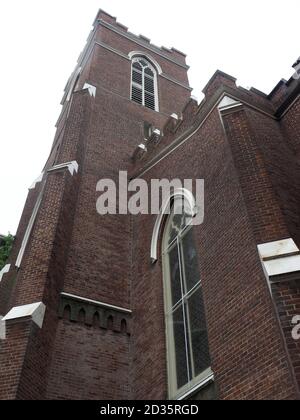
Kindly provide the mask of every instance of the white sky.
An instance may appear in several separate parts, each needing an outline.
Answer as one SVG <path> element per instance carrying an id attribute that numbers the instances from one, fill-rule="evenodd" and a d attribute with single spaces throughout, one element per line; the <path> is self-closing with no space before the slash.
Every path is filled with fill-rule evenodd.
<path id="1" fill-rule="evenodd" d="M 83 48 L 98 9 L 102 8 L 128 27 L 131 32 L 149 37 L 154 44 L 178 48 L 188 55 L 190 82 L 196 96 L 200 97 L 202 89 L 217 68 L 237 77 L 243 86 L 253 86 L 268 93 L 282 77 L 289 78 L 292 74 L 291 66 L 299 55 L 299 28 L 300 0 L 185 0 L 126 0 L 13 0 L 0 2 L 0 37 L 1 55 L 0 78 L 2 83 L 0 108 L 1 122 L 0 153 L 0 233 L 15 233 L 29 187 L 41 171 L 49 152 L 55 131 L 54 126 L 60 111 L 60 102 L 67 79 L 74 68 L 78 57 Z"/>

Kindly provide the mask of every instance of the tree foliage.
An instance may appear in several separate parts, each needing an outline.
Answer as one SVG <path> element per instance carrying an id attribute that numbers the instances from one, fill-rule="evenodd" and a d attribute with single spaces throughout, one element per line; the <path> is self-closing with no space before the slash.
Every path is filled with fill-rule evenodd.
<path id="1" fill-rule="evenodd" d="M 13 242 L 14 238 L 13 235 L 9 234 L 8 235 L 2 238 L 0 238 L 0 270 L 4 267 L 9 257 Z"/>

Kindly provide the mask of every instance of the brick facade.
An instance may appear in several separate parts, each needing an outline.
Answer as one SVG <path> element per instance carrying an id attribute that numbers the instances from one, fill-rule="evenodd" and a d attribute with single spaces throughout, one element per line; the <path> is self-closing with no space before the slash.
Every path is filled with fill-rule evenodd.
<path id="1" fill-rule="evenodd" d="M 7 338 L 0 341 L 0 399 L 168 399 L 168 388 L 162 267 L 161 256 L 154 265 L 150 258 L 150 246 L 156 215 L 117 215 L 101 216 L 96 212 L 97 182 L 104 177 L 118 181 L 119 171 L 128 171 L 131 177 L 142 177 L 149 185 L 152 179 L 205 179 L 205 219 L 203 224 L 194 228 L 199 258 L 215 387 L 218 399 L 298 399 L 300 382 L 300 342 L 292 339 L 292 317 L 300 314 L 299 272 L 288 270 L 285 276 L 268 277 L 258 251 L 259 245 L 291 238 L 300 247 L 300 212 L 299 157 L 300 150 L 299 81 L 281 82 L 270 95 L 237 87 L 234 78 L 218 70 L 204 89 L 205 98 L 199 106 L 191 96 L 184 54 L 174 49 L 157 48 L 143 37 L 136 37 L 107 13 L 99 11 L 86 46 L 68 83 L 53 145 L 41 179 L 29 192 L 10 259 L 10 271 L 4 275 L 0 284 L 0 315 L 6 315 L 12 308 L 41 302 L 47 307 L 41 328 L 29 317 L 6 320 Z M 159 113 L 130 101 L 131 53 L 137 51 L 156 62 L 162 71 L 158 76 Z M 148 141 L 144 159 L 133 161 L 132 156 L 138 145 L 145 142 L 144 129 L 145 123 L 164 132 L 157 145 Z M 41 203 L 27 241 L 20 267 L 15 266 L 33 212 L 40 194 Z M 212 398 L 211 390 L 207 388 L 188 397 L 194 399 Z M 232 99 L 233 106 L 221 107 L 223 97 Z M 78 170 L 71 170 L 70 162 L 78 163 Z"/>

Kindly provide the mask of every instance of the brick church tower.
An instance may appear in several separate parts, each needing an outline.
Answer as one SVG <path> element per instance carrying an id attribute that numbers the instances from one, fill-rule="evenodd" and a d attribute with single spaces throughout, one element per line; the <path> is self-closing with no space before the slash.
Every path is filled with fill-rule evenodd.
<path id="1" fill-rule="evenodd" d="M 157 48 L 146 37 L 132 34 L 112 16 L 100 10 L 86 45 L 67 84 L 52 149 L 43 171 L 30 188 L 10 259 L 0 275 L 0 310 L 6 330 L 5 339 L 0 340 L 0 399 L 294 399 L 299 397 L 300 371 L 300 343 L 292 338 L 293 320 L 300 312 L 299 158 L 300 154 L 299 81 L 296 77 L 279 83 L 270 95 L 237 87 L 233 77 L 217 71 L 204 89 L 205 99 L 199 106 L 190 93 L 185 55 L 176 49 Z M 96 210 L 98 180 L 104 179 L 119 180 L 119 171 L 127 171 L 132 179 L 143 178 L 149 185 L 152 179 L 205 179 L 205 217 L 203 225 L 193 227 L 193 240 L 188 226 L 176 237 L 176 248 L 170 248 L 164 230 L 173 228 L 175 221 L 154 215 L 115 214 L 100 216 Z M 165 278 L 178 275 L 181 280 L 181 296 L 176 305 L 168 307 L 168 282 Z M 194 281 L 193 286 L 184 292 L 183 282 Z M 182 322 L 175 317 L 181 307 L 184 315 Z M 173 255 L 178 246 L 180 257 Z M 195 249 L 199 261 L 195 266 Z"/>

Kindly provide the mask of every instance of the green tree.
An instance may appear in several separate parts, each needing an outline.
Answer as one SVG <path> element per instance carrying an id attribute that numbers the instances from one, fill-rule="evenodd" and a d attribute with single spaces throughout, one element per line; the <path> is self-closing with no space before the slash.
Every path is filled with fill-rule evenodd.
<path id="1" fill-rule="evenodd" d="M 4 267 L 7 261 L 10 254 L 10 253 L 14 239 L 14 236 L 10 234 L 7 234 L 9 235 L 0 238 L 0 270 Z"/>

